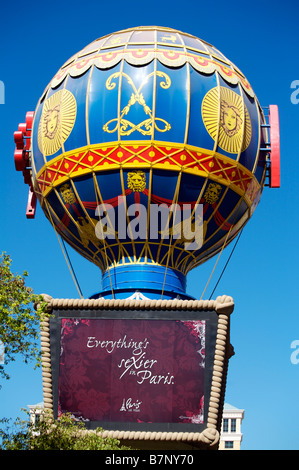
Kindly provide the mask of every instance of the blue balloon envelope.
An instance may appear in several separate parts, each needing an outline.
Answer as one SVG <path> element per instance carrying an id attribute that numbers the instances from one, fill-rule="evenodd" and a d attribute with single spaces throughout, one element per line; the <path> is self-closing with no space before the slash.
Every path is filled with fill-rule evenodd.
<path id="1" fill-rule="evenodd" d="M 237 67 L 213 46 L 191 35 L 167 28 L 140 27 L 114 33 L 94 41 L 67 61 L 56 74 L 45 90 L 35 110 L 31 139 L 32 185 L 45 214 L 62 238 L 83 256 L 98 266 L 103 274 L 102 296 L 126 297 L 138 289 L 147 297 L 173 298 L 179 295 L 186 299 L 186 276 L 189 271 L 212 257 L 230 243 L 249 220 L 258 204 L 265 182 L 267 166 L 264 149 L 267 141 L 265 117 L 250 84 Z"/>

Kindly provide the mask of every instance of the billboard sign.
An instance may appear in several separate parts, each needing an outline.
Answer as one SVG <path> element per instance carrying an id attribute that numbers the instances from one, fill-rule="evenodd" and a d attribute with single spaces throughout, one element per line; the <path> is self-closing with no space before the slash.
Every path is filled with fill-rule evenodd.
<path id="1" fill-rule="evenodd" d="M 55 418 L 69 412 L 76 420 L 85 422 L 87 429 L 102 428 L 108 430 L 124 430 L 128 431 L 202 433 L 209 425 L 209 411 L 219 329 L 219 312 L 215 309 L 192 309 L 185 311 L 178 309 L 165 310 L 159 309 L 67 308 L 53 308 L 48 327 L 49 331 L 49 360 L 51 367 L 51 405 Z M 218 381 L 219 395 L 224 386 Z M 226 338 L 224 344 L 224 357 L 227 352 Z"/>
<path id="2" fill-rule="evenodd" d="M 58 398 L 58 413 L 70 412 L 78 419 L 103 422 L 132 423 L 189 423 L 202 424 L 204 420 L 205 346 L 206 320 L 124 319 L 90 318 L 62 318 L 61 323 Z"/>

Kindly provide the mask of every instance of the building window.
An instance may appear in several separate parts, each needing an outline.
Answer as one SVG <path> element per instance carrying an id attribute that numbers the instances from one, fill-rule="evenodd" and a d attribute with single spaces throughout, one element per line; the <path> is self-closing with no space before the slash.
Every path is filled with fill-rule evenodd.
<path id="1" fill-rule="evenodd" d="M 232 449 L 233 447 L 233 441 L 225 441 L 225 449 Z"/>
<path id="2" fill-rule="evenodd" d="M 236 432 L 236 419 L 231 419 L 231 432 Z"/>
<path id="3" fill-rule="evenodd" d="M 226 418 L 224 418 L 223 421 L 223 432 L 228 432 L 228 424 L 229 420 Z"/>

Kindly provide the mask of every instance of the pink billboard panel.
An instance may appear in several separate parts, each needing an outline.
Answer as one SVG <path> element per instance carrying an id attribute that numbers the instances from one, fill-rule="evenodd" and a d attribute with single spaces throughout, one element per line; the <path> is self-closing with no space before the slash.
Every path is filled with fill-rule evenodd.
<path id="1" fill-rule="evenodd" d="M 131 319 L 81 318 L 61 318 L 58 402 L 58 416 L 66 412 L 70 413 L 76 418 L 84 421 L 138 423 L 179 423 L 202 424 L 204 420 L 204 389 L 206 320 Z"/>

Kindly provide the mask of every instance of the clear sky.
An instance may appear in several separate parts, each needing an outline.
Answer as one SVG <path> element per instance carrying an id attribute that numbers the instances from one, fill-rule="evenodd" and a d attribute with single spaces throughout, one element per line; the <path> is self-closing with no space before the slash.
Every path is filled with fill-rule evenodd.
<path id="1" fill-rule="evenodd" d="M 143 25 L 167 26 L 195 35 L 214 45 L 239 67 L 251 84 L 262 106 L 277 104 L 279 108 L 281 138 L 281 189 L 265 188 L 260 204 L 245 229 L 226 271 L 213 296 L 225 294 L 233 297 L 235 304 L 231 327 L 231 341 L 236 353 L 230 361 L 225 401 L 245 411 L 242 449 L 299 449 L 298 423 L 299 419 L 299 364 L 291 362 L 291 343 L 299 339 L 299 308 L 297 304 L 299 255 L 297 239 L 299 226 L 297 204 L 299 200 L 296 162 L 299 157 L 298 131 L 299 127 L 299 110 L 291 85 L 299 76 L 298 53 L 299 48 L 298 31 L 299 4 L 297 0 L 253 0 L 249 2 L 185 0 L 153 0 L 146 2 L 112 0 L 108 2 L 92 0 L 79 1 L 23 2 L 17 0 L 2 5 L 0 19 L 0 79 L 5 91 L 5 99 L 0 108 L 1 161 L 0 184 L 2 219 L 0 235 L 0 250 L 12 255 L 14 272 L 29 271 L 28 283 L 36 293 L 47 293 L 55 297 L 79 297 L 61 251 L 54 231 L 38 206 L 35 220 L 27 220 L 25 216 L 28 189 L 23 182 L 22 175 L 15 171 L 13 133 L 20 122 L 24 122 L 26 112 L 34 110 L 43 90 L 63 63 L 74 54 L 95 39 L 118 30 Z M 0 394 L 0 417 L 18 417 L 22 407 L 42 401 L 41 371 L 33 371 L 31 366 L 17 361 L 9 369 L 12 378 L 4 382 Z M 70 249 L 70 255 L 84 296 L 88 297 L 101 289 L 99 270 Z M 217 259 L 213 259 L 189 274 L 187 280 L 187 292 L 199 299 Z M 210 296 L 232 249 L 232 244 L 223 253 L 204 297 Z"/>

